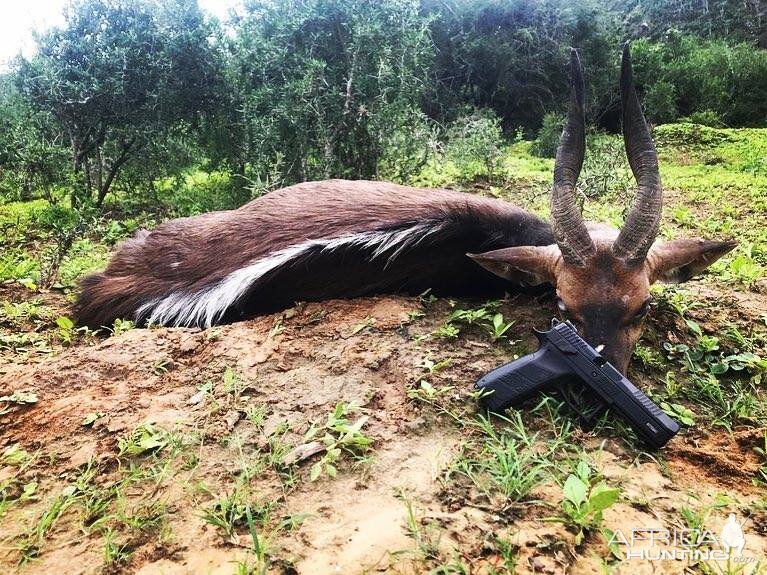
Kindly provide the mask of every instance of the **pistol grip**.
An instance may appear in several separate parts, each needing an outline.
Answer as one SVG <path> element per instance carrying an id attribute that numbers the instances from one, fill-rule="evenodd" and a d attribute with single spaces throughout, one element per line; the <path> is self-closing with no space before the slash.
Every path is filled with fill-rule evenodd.
<path id="1" fill-rule="evenodd" d="M 535 353 L 518 359 L 502 366 L 490 372 L 477 381 L 476 388 L 490 393 L 482 397 L 482 402 L 490 411 L 501 412 L 510 407 L 519 404 L 543 390 L 569 374 L 567 362 L 562 359 L 559 351 L 547 344 L 543 344 Z"/>

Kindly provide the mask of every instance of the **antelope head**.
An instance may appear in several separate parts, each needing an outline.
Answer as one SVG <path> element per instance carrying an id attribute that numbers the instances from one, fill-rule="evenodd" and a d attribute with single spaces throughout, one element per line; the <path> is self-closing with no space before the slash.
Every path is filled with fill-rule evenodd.
<path id="1" fill-rule="evenodd" d="M 620 82 L 624 144 L 630 166 L 637 183 L 636 198 L 622 228 L 618 230 L 603 225 L 585 222 L 575 202 L 576 183 L 583 163 L 585 144 L 584 83 L 582 69 L 576 49 L 571 50 L 571 94 L 569 112 L 556 155 L 551 203 L 551 223 L 556 243 L 549 246 L 524 246 L 507 248 L 470 256 L 481 265 L 496 274 L 514 282 L 534 285 L 548 282 L 556 288 L 557 302 L 561 315 L 574 323 L 582 336 L 594 347 L 603 346 L 603 354 L 616 368 L 625 373 L 650 305 L 650 285 L 655 282 L 678 283 L 688 280 L 735 247 L 737 242 L 696 239 L 656 241 L 662 212 L 662 189 L 656 152 L 635 91 L 628 43 L 623 50 Z"/>

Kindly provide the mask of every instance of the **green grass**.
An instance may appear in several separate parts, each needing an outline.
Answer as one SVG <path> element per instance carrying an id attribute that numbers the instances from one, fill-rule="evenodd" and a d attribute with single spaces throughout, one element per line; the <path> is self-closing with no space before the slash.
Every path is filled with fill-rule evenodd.
<path id="1" fill-rule="evenodd" d="M 454 460 L 449 472 L 450 476 L 465 476 L 492 501 L 499 493 L 508 501 L 515 502 L 527 500 L 535 488 L 549 478 L 556 470 L 554 457 L 567 441 L 567 433 L 553 437 L 539 438 L 537 433 L 530 432 L 519 411 L 509 411 L 509 418 L 497 416 L 492 420 L 480 415 L 465 422 L 467 429 L 474 432 L 475 438 L 464 445 L 463 453 Z"/>

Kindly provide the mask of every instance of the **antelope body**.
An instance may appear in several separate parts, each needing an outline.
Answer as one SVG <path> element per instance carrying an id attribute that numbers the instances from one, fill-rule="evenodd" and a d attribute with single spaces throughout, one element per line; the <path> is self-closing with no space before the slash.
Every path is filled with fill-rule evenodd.
<path id="1" fill-rule="evenodd" d="M 128 318 L 140 323 L 207 327 L 286 307 L 296 301 L 348 297 L 388 292 L 420 293 L 429 288 L 440 295 L 489 295 L 503 292 L 514 285 L 550 284 L 556 288 L 559 311 L 577 325 L 584 338 L 595 346 L 604 345 L 604 355 L 619 369 L 625 372 L 649 305 L 649 286 L 653 281 L 683 282 L 732 249 L 736 243 L 689 239 L 655 243 L 661 215 L 662 194 L 657 158 L 634 88 L 628 46 L 624 49 L 621 82 L 624 139 L 630 165 L 638 184 L 638 195 L 621 231 L 583 221 L 575 202 L 575 187 L 585 148 L 584 89 L 582 71 L 576 50 L 571 51 L 571 96 L 568 120 L 558 148 L 551 201 L 551 224 L 505 201 L 445 190 L 416 189 L 382 182 L 332 180 L 306 183 L 275 191 L 234 210 L 169 221 L 150 232 L 143 231 L 121 244 L 104 272 L 84 278 L 75 311 L 80 323 L 95 327 L 111 324 L 116 318 Z"/>

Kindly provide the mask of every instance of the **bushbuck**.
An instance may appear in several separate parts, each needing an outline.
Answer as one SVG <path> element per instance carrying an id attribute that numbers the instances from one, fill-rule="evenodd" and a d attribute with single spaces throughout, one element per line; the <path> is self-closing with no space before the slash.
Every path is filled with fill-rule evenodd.
<path id="1" fill-rule="evenodd" d="M 237 209 L 167 221 L 151 232 L 143 231 L 120 245 L 105 271 L 85 278 L 75 307 L 79 322 L 93 327 L 111 324 L 118 316 L 143 324 L 207 327 L 290 306 L 296 301 L 347 298 L 387 292 L 421 293 L 429 287 L 438 295 L 493 295 L 517 285 L 549 284 L 555 288 L 559 312 L 575 323 L 584 338 L 595 347 L 602 346 L 604 356 L 624 374 L 649 307 L 652 282 L 683 282 L 735 247 L 735 242 L 688 239 L 656 242 L 662 207 L 662 191 L 656 152 L 635 91 L 628 44 L 623 52 L 620 81 L 623 137 L 630 166 L 639 188 L 622 230 L 585 222 L 575 202 L 576 183 L 583 163 L 585 144 L 584 79 L 577 51 L 571 49 L 569 112 L 556 155 L 551 200 L 551 224 L 505 201 L 445 190 L 416 189 L 384 182 L 331 180 L 305 183 L 272 192 Z"/>

